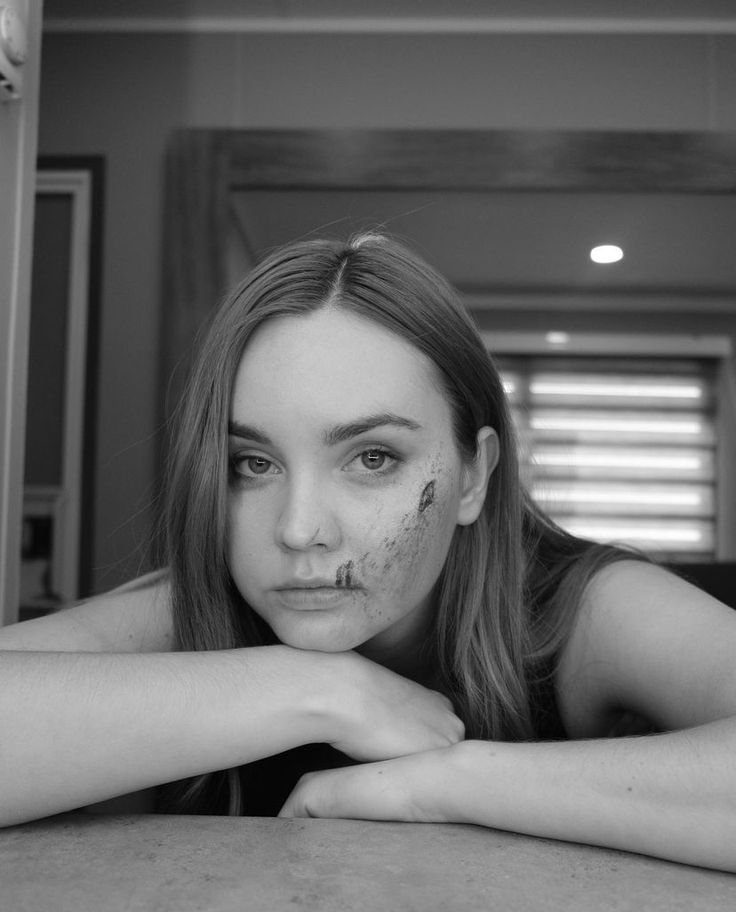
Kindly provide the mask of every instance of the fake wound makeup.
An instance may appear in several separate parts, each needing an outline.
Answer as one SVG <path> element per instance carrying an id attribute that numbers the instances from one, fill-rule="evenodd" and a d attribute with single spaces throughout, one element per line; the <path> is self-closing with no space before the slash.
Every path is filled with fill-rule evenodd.
<path id="1" fill-rule="evenodd" d="M 336 572 L 335 584 L 337 588 L 352 588 L 353 581 L 352 576 L 354 567 L 354 563 L 352 560 L 348 560 L 339 566 Z"/>
<path id="2" fill-rule="evenodd" d="M 421 515 L 434 501 L 435 495 L 435 487 L 436 485 L 435 480 L 431 480 L 424 488 L 420 497 L 418 511 Z"/>

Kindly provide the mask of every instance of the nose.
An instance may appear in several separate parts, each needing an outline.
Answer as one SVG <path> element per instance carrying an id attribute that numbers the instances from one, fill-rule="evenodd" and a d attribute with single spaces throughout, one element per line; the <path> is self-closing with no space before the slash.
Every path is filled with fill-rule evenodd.
<path id="1" fill-rule="evenodd" d="M 336 517 L 330 506 L 328 492 L 312 480 L 305 478 L 292 481 L 285 493 L 285 498 L 276 526 L 277 543 L 286 550 L 301 551 L 317 548 L 332 550 L 339 546 L 341 538 L 340 528 Z"/>

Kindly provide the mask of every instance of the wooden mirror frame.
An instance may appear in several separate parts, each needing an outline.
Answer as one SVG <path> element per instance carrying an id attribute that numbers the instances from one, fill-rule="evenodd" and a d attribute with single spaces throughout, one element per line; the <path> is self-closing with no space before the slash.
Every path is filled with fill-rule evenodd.
<path id="1" fill-rule="evenodd" d="M 178 401 L 194 337 L 227 285 L 227 237 L 230 192 L 237 189 L 487 191 L 497 190 L 736 193 L 736 133 L 488 131 L 474 130 L 262 130 L 190 129 L 175 132 L 168 154 L 166 187 L 162 364 L 168 403 Z"/>

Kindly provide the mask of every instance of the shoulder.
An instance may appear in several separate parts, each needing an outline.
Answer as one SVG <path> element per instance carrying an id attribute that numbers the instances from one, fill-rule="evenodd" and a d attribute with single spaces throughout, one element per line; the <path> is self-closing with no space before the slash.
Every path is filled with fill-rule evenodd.
<path id="1" fill-rule="evenodd" d="M 13 650 L 118 652 L 154 652 L 171 651 L 173 642 L 173 630 L 170 589 L 167 571 L 159 571 L 140 578 L 104 595 L 96 596 L 47 616 L 13 625 L 0 629 L 0 649 Z"/>
<path id="2" fill-rule="evenodd" d="M 644 718 L 654 728 L 662 730 L 691 726 L 736 713 L 736 612 L 658 565 L 632 560 L 620 560 L 598 571 L 587 586 L 570 635 L 560 657 L 555 679 L 558 704 L 567 729 L 573 737 L 603 736 L 625 712 Z"/>

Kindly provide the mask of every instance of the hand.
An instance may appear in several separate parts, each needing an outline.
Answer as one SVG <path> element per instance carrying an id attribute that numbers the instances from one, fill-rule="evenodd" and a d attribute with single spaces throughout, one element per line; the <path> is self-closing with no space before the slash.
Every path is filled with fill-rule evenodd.
<path id="1" fill-rule="evenodd" d="M 279 817 L 320 817 L 417 822 L 449 822 L 448 811 L 442 806 L 449 793 L 452 776 L 453 748 L 445 748 L 390 760 L 310 773 L 303 775 L 279 812 Z"/>
<path id="2" fill-rule="evenodd" d="M 332 715 L 334 736 L 325 738 L 335 748 L 357 760 L 368 761 L 390 758 L 446 747 L 461 741 L 464 736 L 464 725 L 455 713 L 448 698 L 355 653 L 345 653 L 337 657 L 344 662 L 341 675 L 334 688 L 332 698 Z"/>

